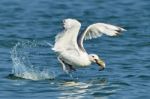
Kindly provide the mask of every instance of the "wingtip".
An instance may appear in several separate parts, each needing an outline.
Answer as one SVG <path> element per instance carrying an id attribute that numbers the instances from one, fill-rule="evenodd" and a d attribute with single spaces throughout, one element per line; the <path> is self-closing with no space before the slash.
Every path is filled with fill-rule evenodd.
<path id="1" fill-rule="evenodd" d="M 121 31 L 128 31 L 126 29 L 122 28 L 121 27 Z"/>
<path id="2" fill-rule="evenodd" d="M 120 32 L 124 31 L 128 31 L 127 30 L 123 28 L 119 28 L 119 29 L 115 31 L 119 32 L 117 33 L 120 34 Z"/>
<path id="3" fill-rule="evenodd" d="M 120 28 L 116 31 L 118 32 L 114 35 L 112 36 L 120 35 L 122 33 L 120 32 L 126 31 L 127 31 L 127 30 L 123 28 Z"/>

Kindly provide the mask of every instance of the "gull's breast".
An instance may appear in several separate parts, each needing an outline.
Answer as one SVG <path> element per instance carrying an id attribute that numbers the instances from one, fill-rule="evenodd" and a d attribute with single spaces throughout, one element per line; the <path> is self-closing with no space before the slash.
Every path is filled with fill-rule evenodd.
<path id="1" fill-rule="evenodd" d="M 80 54 L 82 55 L 78 55 L 71 53 L 73 54 L 69 53 L 62 53 L 61 56 L 62 59 L 67 63 L 73 66 L 78 67 L 85 67 L 90 65 L 91 63 L 91 61 L 89 59 L 88 54 L 84 53 Z"/>

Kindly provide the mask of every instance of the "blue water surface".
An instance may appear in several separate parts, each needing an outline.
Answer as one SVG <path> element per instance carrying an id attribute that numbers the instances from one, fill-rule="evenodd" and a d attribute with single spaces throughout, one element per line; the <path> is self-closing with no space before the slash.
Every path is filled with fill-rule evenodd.
<path id="1" fill-rule="evenodd" d="M 150 0 L 77 0 L 14 0 L 0 0 L 0 71 L 0 99 L 65 99 L 150 99 L 150 50 Z M 104 71 L 98 71 L 98 67 L 96 64 L 92 64 L 89 68 L 80 69 L 74 72 L 70 76 L 64 73 L 61 66 L 57 60 L 56 55 L 51 51 L 50 47 L 46 42 L 53 44 L 56 34 L 62 31 L 62 20 L 66 18 L 74 18 L 80 21 L 82 24 L 81 30 L 83 30 L 89 25 L 96 22 L 102 22 L 120 26 L 128 30 L 119 36 L 113 37 L 103 36 L 100 38 L 84 42 L 85 47 L 89 53 L 95 53 L 105 60 L 107 66 Z"/>

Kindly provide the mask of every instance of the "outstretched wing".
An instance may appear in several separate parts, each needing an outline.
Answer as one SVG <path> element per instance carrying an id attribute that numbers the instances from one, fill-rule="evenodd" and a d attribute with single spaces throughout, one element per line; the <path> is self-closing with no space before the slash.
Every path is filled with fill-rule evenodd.
<path id="1" fill-rule="evenodd" d="M 78 21 L 71 19 L 66 19 L 64 22 L 64 26 L 65 30 L 61 33 L 56 36 L 55 39 L 55 43 L 53 48 L 51 49 L 54 50 L 56 52 L 62 52 L 67 50 L 69 53 L 69 51 L 75 53 L 76 50 L 78 50 L 77 39 L 78 33 L 80 28 L 80 24 L 76 22 Z"/>
<path id="2" fill-rule="evenodd" d="M 86 40 L 87 40 L 100 37 L 101 36 L 104 34 L 108 35 L 109 36 L 115 36 L 119 34 L 120 34 L 121 31 L 126 31 L 126 30 L 120 27 L 108 24 L 102 23 L 95 23 L 97 24 L 93 24 L 87 27 L 87 28 L 84 32 L 79 35 L 78 40 L 78 44 L 81 50 L 85 51 L 84 47 L 83 46 L 83 41 Z"/>

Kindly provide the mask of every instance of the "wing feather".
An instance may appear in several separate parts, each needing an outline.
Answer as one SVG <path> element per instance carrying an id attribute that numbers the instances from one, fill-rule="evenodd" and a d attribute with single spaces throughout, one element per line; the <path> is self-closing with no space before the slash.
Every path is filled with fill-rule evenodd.
<path id="1" fill-rule="evenodd" d="M 51 49 L 54 50 L 56 52 L 61 53 L 59 52 L 67 51 L 74 52 L 74 53 L 78 52 L 78 48 L 77 41 L 78 33 L 80 29 L 80 25 L 81 26 L 79 22 L 77 20 L 71 19 L 65 19 L 64 22 L 64 29 L 66 29 L 62 32 L 56 35 L 55 39 L 55 43 L 53 48 Z"/>
<path id="2" fill-rule="evenodd" d="M 120 27 L 109 24 L 101 23 L 97 23 L 93 24 L 87 27 L 87 28 L 84 32 L 79 35 L 78 40 L 78 44 L 81 50 L 82 49 L 84 52 L 85 50 L 83 46 L 83 41 L 86 40 L 87 40 L 100 37 L 104 34 L 108 35 L 109 36 L 115 36 L 119 34 L 121 33 L 119 32 L 125 31 L 126 31 L 126 30 Z"/>

